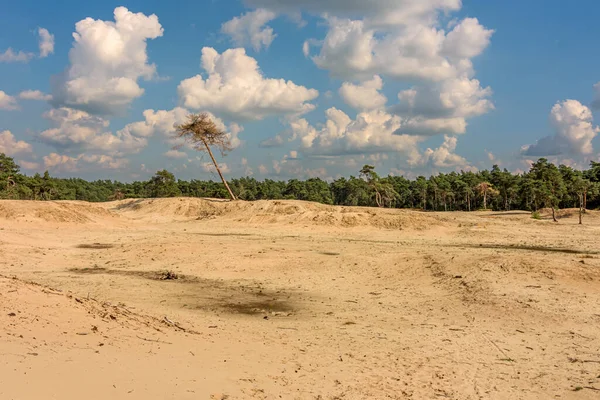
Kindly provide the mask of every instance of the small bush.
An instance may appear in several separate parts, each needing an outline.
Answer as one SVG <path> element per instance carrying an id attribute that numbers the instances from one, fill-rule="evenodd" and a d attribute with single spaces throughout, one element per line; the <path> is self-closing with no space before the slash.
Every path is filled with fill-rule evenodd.
<path id="1" fill-rule="evenodd" d="M 160 280 L 175 280 L 179 279 L 179 277 L 175 272 L 168 270 L 161 273 L 160 274 L 158 278 Z"/>
<path id="2" fill-rule="evenodd" d="M 532 218 L 537 220 L 541 220 L 541 216 L 539 212 L 538 211 L 534 211 L 532 214 Z"/>

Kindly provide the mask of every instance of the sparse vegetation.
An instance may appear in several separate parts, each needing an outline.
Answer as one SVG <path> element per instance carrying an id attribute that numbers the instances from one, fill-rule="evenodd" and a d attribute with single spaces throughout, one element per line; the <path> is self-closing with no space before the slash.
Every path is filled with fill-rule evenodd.
<path id="1" fill-rule="evenodd" d="M 166 271 L 161 272 L 158 277 L 158 280 L 175 280 L 179 279 L 179 275 L 173 271 L 169 270 L 164 270 Z"/>
<path id="2" fill-rule="evenodd" d="M 534 211 L 532 214 L 532 218 L 537 220 L 541 220 L 541 213 L 540 215 L 539 211 Z"/>
<path id="3" fill-rule="evenodd" d="M 491 171 L 467 172 L 440 174 L 427 178 L 419 175 L 414 181 L 401 176 L 380 177 L 376 172 L 374 166 L 366 165 L 360 170 L 358 177 L 339 178 L 329 183 L 319 178 L 304 180 L 292 179 L 286 182 L 267 179 L 260 181 L 253 178 L 239 178 L 221 182 L 193 180 L 187 181 L 178 179 L 170 172 L 165 170 L 159 171 L 149 180 L 124 183 L 108 180 L 101 180 L 90 182 L 77 178 L 62 179 L 51 177 L 48 172 L 30 177 L 20 173 L 19 167 L 12 158 L 0 153 L 0 199 L 55 200 L 81 200 L 98 202 L 131 198 L 168 197 L 182 196 L 187 197 L 236 198 L 249 201 L 286 199 L 311 201 L 333 205 L 402 208 L 418 208 L 431 211 L 460 211 L 487 210 L 502 211 L 519 209 L 533 211 L 532 218 L 537 219 L 535 211 L 545 207 L 553 209 L 578 208 L 581 221 L 586 210 L 600 207 L 600 162 L 591 162 L 589 170 L 579 171 L 564 165 L 556 166 L 542 158 L 533 164 L 529 172 L 516 175 L 495 165 Z M 212 143 L 224 152 L 227 148 L 228 137 L 222 137 L 223 131 L 217 131 L 205 145 L 200 136 L 193 134 L 194 124 L 211 124 L 205 120 L 193 120 L 181 128 L 182 136 L 194 143 L 198 150 L 208 151 Z"/>

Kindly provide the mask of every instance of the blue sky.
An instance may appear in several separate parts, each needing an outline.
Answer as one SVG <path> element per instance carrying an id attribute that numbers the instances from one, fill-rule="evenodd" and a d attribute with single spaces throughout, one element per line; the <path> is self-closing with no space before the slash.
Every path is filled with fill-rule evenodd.
<path id="1" fill-rule="evenodd" d="M 556 0 L 545 1 L 373 0 L 367 8 L 358 0 L 217 0 L 209 1 L 178 1 L 175 6 L 157 1 L 64 1 L 57 4 L 28 1 L 5 3 L 0 19 L 0 151 L 17 158 L 26 173 L 48 170 L 54 175 L 128 180 L 145 179 L 164 167 L 182 178 L 215 178 L 207 157 L 186 148 L 173 152 L 172 125 L 190 112 L 209 111 L 230 135 L 235 148 L 223 161 L 227 175 L 277 179 L 317 177 L 328 179 L 355 174 L 364 163 L 374 164 L 381 174 L 427 175 L 441 171 L 484 169 L 497 163 L 513 171 L 526 170 L 530 162 L 544 155 L 553 161 L 581 167 L 599 158 L 595 102 L 600 99 L 600 60 L 594 44 L 600 29 L 594 18 L 600 10 L 598 2 L 582 0 L 575 5 Z"/>

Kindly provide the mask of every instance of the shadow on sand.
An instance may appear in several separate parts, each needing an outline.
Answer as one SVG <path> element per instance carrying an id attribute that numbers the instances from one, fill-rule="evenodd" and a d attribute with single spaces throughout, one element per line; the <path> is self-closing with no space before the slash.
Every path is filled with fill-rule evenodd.
<path id="1" fill-rule="evenodd" d="M 110 275 L 152 280 L 157 285 L 161 285 L 161 299 L 168 298 L 169 302 L 179 304 L 183 307 L 218 313 L 223 313 L 247 315 L 261 315 L 277 313 L 286 314 L 294 313 L 297 309 L 298 292 L 283 290 L 272 290 L 264 288 L 260 283 L 249 281 L 235 281 L 200 278 L 195 276 L 177 274 L 170 271 L 147 271 L 112 269 L 101 267 L 92 267 L 90 268 L 69 268 L 68 272 L 81 275 Z M 176 285 L 177 289 L 171 289 L 166 285 Z"/>
<path id="2" fill-rule="evenodd" d="M 451 245 L 451 247 L 472 248 L 477 248 L 511 250 L 520 250 L 538 252 L 552 252 L 570 254 L 600 254 L 600 252 L 596 251 L 588 250 L 582 250 L 563 248 L 558 248 L 539 246 L 517 245 L 480 244 L 479 245 L 465 244 L 460 245 Z"/>

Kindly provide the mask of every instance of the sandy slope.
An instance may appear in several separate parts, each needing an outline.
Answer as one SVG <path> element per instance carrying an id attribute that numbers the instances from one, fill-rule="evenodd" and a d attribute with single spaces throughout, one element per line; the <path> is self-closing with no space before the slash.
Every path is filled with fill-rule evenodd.
<path id="1" fill-rule="evenodd" d="M 431 213 L 339 207 L 287 201 L 240 203 L 193 199 L 158 199 L 96 204 L 77 202 L 0 202 L 0 399 L 220 399 L 224 398 L 293 399 L 591 399 L 600 397 L 600 215 L 589 213 L 580 227 L 575 216 L 565 213 L 559 223 L 532 220 L 528 213 Z M 164 280 L 166 270 L 177 273 L 179 280 Z"/>

